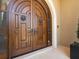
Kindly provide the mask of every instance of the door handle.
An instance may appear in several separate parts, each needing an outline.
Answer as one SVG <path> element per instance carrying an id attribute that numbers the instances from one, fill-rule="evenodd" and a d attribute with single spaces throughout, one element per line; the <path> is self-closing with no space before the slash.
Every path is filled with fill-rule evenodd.
<path id="1" fill-rule="evenodd" d="M 31 33 L 36 34 L 38 31 L 35 29 L 28 29 L 28 32 Z"/>
<path id="2" fill-rule="evenodd" d="M 30 33 L 34 32 L 33 31 L 33 29 L 28 29 L 27 31 Z"/>

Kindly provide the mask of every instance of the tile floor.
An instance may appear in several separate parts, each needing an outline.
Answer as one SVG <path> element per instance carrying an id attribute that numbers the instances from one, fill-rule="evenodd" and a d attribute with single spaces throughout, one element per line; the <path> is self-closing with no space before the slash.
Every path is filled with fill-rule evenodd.
<path id="1" fill-rule="evenodd" d="M 64 47 L 60 47 L 56 49 L 55 49 L 51 47 L 47 47 L 49 48 L 45 48 L 31 53 L 24 55 L 14 58 L 12 59 L 70 59 L 69 54 L 70 56 L 69 51 L 71 49 Z"/>

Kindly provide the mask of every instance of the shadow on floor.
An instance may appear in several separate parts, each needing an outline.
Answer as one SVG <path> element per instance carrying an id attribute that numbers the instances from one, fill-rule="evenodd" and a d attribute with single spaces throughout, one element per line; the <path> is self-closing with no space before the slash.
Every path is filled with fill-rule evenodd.
<path id="1" fill-rule="evenodd" d="M 66 47 L 58 47 L 59 50 L 64 54 L 69 57 L 70 57 L 70 48 Z"/>

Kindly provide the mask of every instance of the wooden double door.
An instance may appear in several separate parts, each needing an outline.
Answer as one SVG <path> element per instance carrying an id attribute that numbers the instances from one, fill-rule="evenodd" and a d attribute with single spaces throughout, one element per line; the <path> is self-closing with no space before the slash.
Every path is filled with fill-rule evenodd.
<path id="1" fill-rule="evenodd" d="M 42 48 L 48 46 L 48 42 L 49 44 L 51 40 L 49 40 L 49 37 L 51 37 L 50 34 L 51 36 L 50 32 L 51 34 L 51 17 L 49 9 L 47 5 L 44 0 L 10 0 L 8 7 L 9 13 L 9 51 L 10 49 L 9 53 L 11 56 L 12 57 L 20 55 L 34 50 Z"/>

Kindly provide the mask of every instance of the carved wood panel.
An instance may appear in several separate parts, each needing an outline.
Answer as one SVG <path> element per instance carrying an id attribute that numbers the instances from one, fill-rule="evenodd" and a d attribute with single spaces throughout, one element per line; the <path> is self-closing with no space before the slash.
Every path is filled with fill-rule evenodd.
<path id="1" fill-rule="evenodd" d="M 9 45 L 10 49 L 10 53 L 12 57 L 15 56 L 29 52 L 40 48 L 46 47 L 48 44 L 48 22 L 47 22 L 49 15 L 50 17 L 50 12 L 48 7 L 46 3 L 44 2 L 46 1 L 38 0 L 11 0 L 9 4 L 9 8 L 8 6 L 9 12 L 9 41 L 11 45 Z"/>

